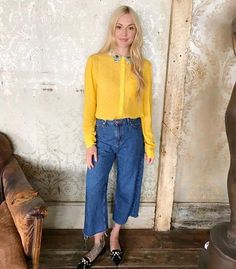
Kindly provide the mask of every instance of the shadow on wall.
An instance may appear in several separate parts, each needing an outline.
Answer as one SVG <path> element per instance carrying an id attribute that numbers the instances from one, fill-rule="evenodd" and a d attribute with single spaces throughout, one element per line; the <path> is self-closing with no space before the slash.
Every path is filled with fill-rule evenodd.
<path id="1" fill-rule="evenodd" d="M 77 184 L 70 181 L 68 170 L 64 171 L 58 169 L 54 169 L 49 166 L 41 166 L 37 165 L 25 158 L 16 154 L 15 156 L 27 178 L 32 186 L 38 191 L 40 195 L 49 206 L 48 210 L 49 212 L 47 220 L 45 222 L 45 226 L 53 227 L 57 227 L 58 223 L 62 223 L 62 218 L 70 214 L 69 210 L 69 206 L 63 206 L 63 215 L 60 206 L 66 203 L 71 202 L 72 204 L 82 202 L 78 200 L 69 201 L 72 192 L 74 197 L 78 191 L 78 187 L 80 188 L 84 188 L 85 180 L 78 180 L 85 177 L 84 173 L 78 174 L 78 178 Z M 79 217 L 80 213 L 75 211 L 75 214 Z M 76 184 L 78 186 L 73 186 Z"/>

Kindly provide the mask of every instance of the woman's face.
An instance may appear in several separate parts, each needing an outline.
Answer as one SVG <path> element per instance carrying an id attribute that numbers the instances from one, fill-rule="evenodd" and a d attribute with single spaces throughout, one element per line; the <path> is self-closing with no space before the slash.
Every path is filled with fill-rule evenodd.
<path id="1" fill-rule="evenodd" d="M 136 28 L 133 20 L 131 15 L 129 14 L 123 14 L 118 20 L 115 27 L 115 35 L 114 33 L 116 45 L 119 48 L 129 48 L 133 41 L 136 33 Z"/>

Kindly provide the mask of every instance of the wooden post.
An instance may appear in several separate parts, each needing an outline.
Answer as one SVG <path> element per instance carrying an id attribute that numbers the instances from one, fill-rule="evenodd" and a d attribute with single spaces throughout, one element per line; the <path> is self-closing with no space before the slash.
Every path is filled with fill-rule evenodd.
<path id="1" fill-rule="evenodd" d="M 156 207 L 155 225 L 155 229 L 161 231 L 166 231 L 170 229 L 172 210 L 174 195 L 177 160 L 177 148 L 180 140 L 184 93 L 185 76 L 186 71 L 189 41 L 191 25 L 192 9 L 192 0 L 173 0 L 172 5 L 171 24 L 168 58 L 167 74 L 163 120 L 162 127 L 162 135 L 160 151 L 160 158 L 158 183 Z"/>

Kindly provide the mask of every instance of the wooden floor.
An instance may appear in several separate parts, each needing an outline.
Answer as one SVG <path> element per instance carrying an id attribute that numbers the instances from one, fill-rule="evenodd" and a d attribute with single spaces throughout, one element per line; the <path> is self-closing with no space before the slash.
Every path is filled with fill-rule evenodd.
<path id="1" fill-rule="evenodd" d="M 174 230 L 169 232 L 161 233 L 155 232 L 151 230 L 121 230 L 121 244 L 125 253 L 123 262 L 118 266 L 121 268 L 132 269 L 136 268 L 179 269 L 192 269 L 197 268 L 199 254 L 200 250 L 208 239 L 210 234 L 205 230 Z M 40 263 L 40 269 L 49 269 L 53 268 L 58 269 L 76 268 L 76 265 L 84 253 L 86 252 L 81 230 L 44 230 Z M 95 265 L 91 268 L 108 268 L 106 269 L 116 268 L 110 260 L 108 249 L 106 254 L 98 258 Z M 89 239 L 86 247 L 90 248 L 92 242 Z"/>

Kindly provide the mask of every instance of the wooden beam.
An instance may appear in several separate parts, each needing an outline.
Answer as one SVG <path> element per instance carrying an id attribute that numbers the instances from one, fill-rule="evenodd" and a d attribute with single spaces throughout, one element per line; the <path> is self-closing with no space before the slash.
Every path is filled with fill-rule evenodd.
<path id="1" fill-rule="evenodd" d="M 173 208 L 172 219 L 172 227 L 176 229 L 181 229 L 185 228 L 190 229 L 211 229 L 216 223 L 223 222 L 230 222 L 230 208 L 228 203 L 192 203 L 174 202 Z"/>
<path id="2" fill-rule="evenodd" d="M 191 25 L 192 9 L 192 0 L 173 0 L 172 3 L 171 26 L 169 44 L 168 60 L 166 84 L 165 99 L 162 128 L 162 136 L 160 150 L 160 156 L 159 171 L 157 195 L 156 205 L 155 230 L 166 231 L 170 229 L 175 184 L 177 160 L 177 148 L 180 140 L 181 130 L 181 124 L 183 107 L 185 78 L 186 70 L 189 41 Z"/>

